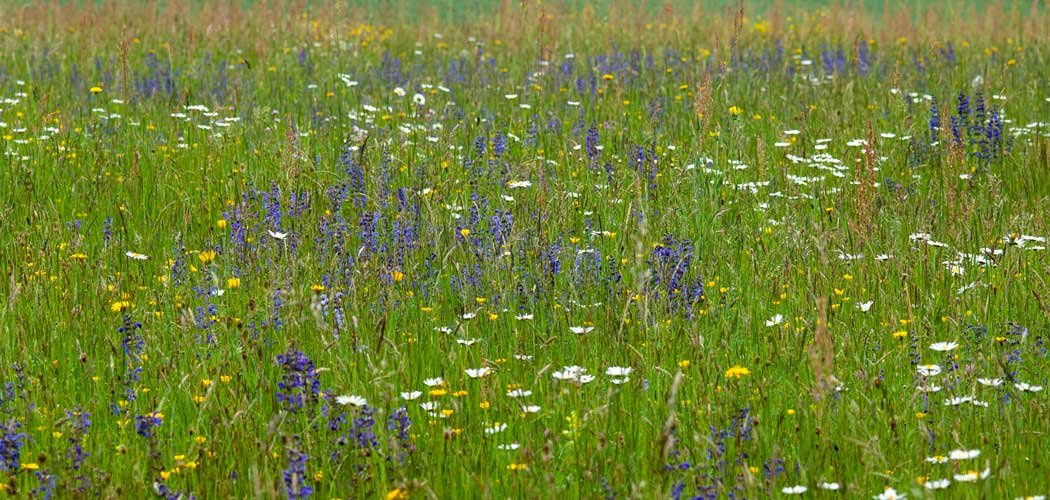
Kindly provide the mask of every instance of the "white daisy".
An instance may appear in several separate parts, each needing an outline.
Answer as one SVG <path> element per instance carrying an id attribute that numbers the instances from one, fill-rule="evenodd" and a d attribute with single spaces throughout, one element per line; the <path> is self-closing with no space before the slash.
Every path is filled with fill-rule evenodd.
<path id="1" fill-rule="evenodd" d="M 552 374 L 553 378 L 558 380 L 575 382 L 582 385 L 593 381 L 595 377 L 586 373 L 588 369 L 573 365 L 564 367 L 562 371 L 557 371 Z"/>
<path id="2" fill-rule="evenodd" d="M 487 435 L 490 435 L 502 432 L 507 429 L 507 423 L 496 423 L 495 425 L 485 428 L 483 432 Z"/>
<path id="3" fill-rule="evenodd" d="M 532 182 L 528 180 L 522 180 L 518 181 L 508 181 L 508 187 L 512 189 L 529 188 L 532 184 Z"/>
<path id="4" fill-rule="evenodd" d="M 443 385 L 444 381 L 442 377 L 436 377 L 434 378 L 428 378 L 423 381 L 424 385 L 428 387 L 435 387 Z"/>
<path id="5" fill-rule="evenodd" d="M 481 367 L 483 368 L 471 369 L 466 369 L 465 372 L 470 378 L 481 378 L 486 376 L 492 373 L 491 368 L 487 367 Z"/>
<path id="6" fill-rule="evenodd" d="M 929 365 L 918 365 L 917 368 L 919 374 L 925 377 L 930 377 L 935 376 L 941 373 L 942 369 L 940 365 L 927 364 Z"/>
<path id="7" fill-rule="evenodd" d="M 949 460 L 967 460 L 972 459 L 978 457 L 981 453 L 979 449 L 966 450 L 961 449 L 952 450 L 949 454 Z"/>
<path id="8" fill-rule="evenodd" d="M 776 314 L 770 319 L 765 322 L 766 327 L 772 327 L 778 325 L 782 323 L 784 318 L 781 314 Z"/>
<path id="9" fill-rule="evenodd" d="M 803 485 L 795 485 L 797 486 L 784 487 L 781 491 L 786 495 L 800 495 L 806 492 L 809 489 Z"/>
<path id="10" fill-rule="evenodd" d="M 532 320 L 534 316 L 533 314 L 520 314 L 515 316 L 516 321 L 517 320 Z"/>
<path id="11" fill-rule="evenodd" d="M 819 482 L 817 487 L 824 490 L 832 491 L 836 491 L 840 489 L 840 484 L 836 482 Z"/>
<path id="12" fill-rule="evenodd" d="M 951 483 L 950 479 L 942 479 L 938 480 L 929 480 L 924 483 L 924 488 L 928 490 L 935 490 L 944 489 L 948 487 Z"/>
<path id="13" fill-rule="evenodd" d="M 426 411 L 435 411 L 440 407 L 440 403 L 436 401 L 429 401 L 420 403 L 420 408 Z"/>
<path id="14" fill-rule="evenodd" d="M 1027 383 L 1020 382 L 1014 384 L 1016 389 L 1022 392 L 1038 392 L 1044 389 L 1042 386 L 1034 386 Z"/>
<path id="15" fill-rule="evenodd" d="M 529 390 L 520 389 L 516 389 L 508 392 L 506 396 L 513 398 L 521 398 L 531 396 L 533 393 Z"/>
<path id="16" fill-rule="evenodd" d="M 279 240 L 283 240 L 286 239 L 288 234 L 286 233 L 269 230 L 267 230 L 267 232 L 271 237 Z"/>
<path id="17" fill-rule="evenodd" d="M 906 498 L 905 494 L 898 493 L 895 489 L 891 487 L 887 487 L 882 493 L 874 496 L 873 498 L 876 500 L 901 500 Z"/>
<path id="18" fill-rule="evenodd" d="M 480 339 L 474 338 L 470 338 L 472 339 L 457 339 L 456 342 L 461 345 L 469 347 L 470 346 L 476 343 Z"/>
<path id="19" fill-rule="evenodd" d="M 146 255 L 130 251 L 128 251 L 124 254 L 128 257 L 135 260 L 147 260 L 150 258 Z"/>
<path id="20" fill-rule="evenodd" d="M 858 309 L 862 312 L 868 312 L 871 308 L 874 302 L 872 301 L 867 301 L 869 302 L 857 303 L 857 309 Z"/>
<path id="21" fill-rule="evenodd" d="M 977 382 L 985 386 L 994 387 L 1000 386 L 1003 382 L 1003 380 L 999 378 L 995 378 L 991 379 L 987 378 L 977 378 Z"/>
<path id="22" fill-rule="evenodd" d="M 970 396 L 963 396 L 959 397 L 955 397 L 945 400 L 944 403 L 945 406 L 956 406 L 967 403 L 972 403 L 974 397 Z"/>
<path id="23" fill-rule="evenodd" d="M 521 407 L 522 412 L 527 414 L 531 414 L 538 413 L 541 409 L 541 407 L 536 405 L 527 405 Z"/>
<path id="24" fill-rule="evenodd" d="M 400 395 L 401 398 L 409 401 L 414 400 L 422 396 L 422 391 L 411 391 L 409 392 L 401 392 Z"/>
<path id="25" fill-rule="evenodd" d="M 605 374 L 612 377 L 626 377 L 630 375 L 633 370 L 631 367 L 610 366 L 606 369 Z"/>
<path id="26" fill-rule="evenodd" d="M 990 476 L 990 468 L 986 468 L 985 470 L 980 472 L 972 470 L 962 474 L 956 474 L 952 477 L 958 482 L 974 482 L 980 479 L 985 479 Z"/>
<path id="27" fill-rule="evenodd" d="M 424 95 L 419 93 L 415 93 L 413 97 L 413 102 L 417 105 L 423 105 L 426 103 L 426 99 Z"/>
<path id="28" fill-rule="evenodd" d="M 360 407 L 367 405 L 367 400 L 363 397 L 355 395 L 343 395 L 336 397 L 336 403 L 342 405 L 350 405 Z"/>
<path id="29" fill-rule="evenodd" d="M 928 457 L 924 460 L 928 463 L 939 464 L 947 463 L 949 459 L 945 456 L 937 455 L 938 456 Z"/>
<path id="30" fill-rule="evenodd" d="M 954 342 L 938 342 L 929 346 L 929 348 L 935 351 L 943 352 L 947 352 L 955 349 L 958 347 L 958 343 Z"/>
<path id="31" fill-rule="evenodd" d="M 505 451 L 511 451 L 519 449 L 520 444 L 516 442 L 505 444 L 497 445 L 497 449 Z"/>
<path id="32" fill-rule="evenodd" d="M 572 333 L 580 335 L 581 334 L 585 334 L 590 332 L 594 330 L 594 327 L 587 327 L 573 326 L 569 328 Z"/>

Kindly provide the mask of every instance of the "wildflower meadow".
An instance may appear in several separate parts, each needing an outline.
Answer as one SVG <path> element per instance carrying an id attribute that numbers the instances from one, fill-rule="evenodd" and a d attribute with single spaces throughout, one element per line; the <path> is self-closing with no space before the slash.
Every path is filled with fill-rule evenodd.
<path id="1" fill-rule="evenodd" d="M 863 2 L 723 1 L 648 3 L 622 1 L 320 2 L 299 1 L 8 2 L 0 7 L 0 498 L 760 498 L 788 496 L 862 498 L 1041 498 L 1050 493 L 1050 251 L 1050 11 L 1038 1 Z"/>

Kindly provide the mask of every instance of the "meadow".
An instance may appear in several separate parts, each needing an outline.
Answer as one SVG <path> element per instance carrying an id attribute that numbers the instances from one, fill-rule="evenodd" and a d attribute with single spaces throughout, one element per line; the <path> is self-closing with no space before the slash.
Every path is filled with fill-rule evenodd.
<path id="1" fill-rule="evenodd" d="M 1050 251 L 1050 17 L 1038 3 L 949 2 L 929 8 L 852 5 L 709 5 L 555 2 L 479 3 L 469 19 L 451 20 L 444 6 L 175 2 L 152 3 L 5 3 L 0 19 L 0 498 L 755 498 L 793 496 L 865 498 L 1040 498 L 1049 493 Z"/>

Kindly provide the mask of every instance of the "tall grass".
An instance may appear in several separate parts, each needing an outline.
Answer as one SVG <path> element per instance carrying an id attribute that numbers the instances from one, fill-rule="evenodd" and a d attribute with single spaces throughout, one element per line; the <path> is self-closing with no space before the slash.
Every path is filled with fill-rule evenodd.
<path id="1" fill-rule="evenodd" d="M 952 497 L 999 498 L 1046 494 L 1047 369 L 1050 100 L 1046 60 L 1050 17 L 1035 3 L 805 8 L 776 1 L 767 7 L 503 2 L 479 7 L 465 23 L 443 6 L 170 2 L 9 5 L 0 18 L 0 270 L 0 489 L 12 496 L 197 497 L 765 497 L 801 491 L 864 497 L 894 492 L 925 498 L 943 478 Z"/>

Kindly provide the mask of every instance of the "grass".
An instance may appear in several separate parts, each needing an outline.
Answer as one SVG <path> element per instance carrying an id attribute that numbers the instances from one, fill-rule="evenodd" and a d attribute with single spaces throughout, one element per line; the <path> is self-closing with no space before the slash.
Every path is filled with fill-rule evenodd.
<path id="1" fill-rule="evenodd" d="M 582 497 L 777 496 L 803 485 L 807 494 L 932 496 L 943 478 L 952 497 L 1001 498 L 1046 494 L 1047 368 L 1050 182 L 1047 16 L 1034 7 L 956 5 L 910 17 L 887 9 L 658 10 L 612 3 L 607 18 L 589 4 L 503 5 L 474 24 L 451 25 L 438 14 L 410 18 L 343 7 L 171 3 L 163 7 L 129 4 L 109 8 L 31 3 L 0 16 L 0 193 L 0 360 L 0 490 L 13 497 L 193 495 L 200 497 Z"/>

